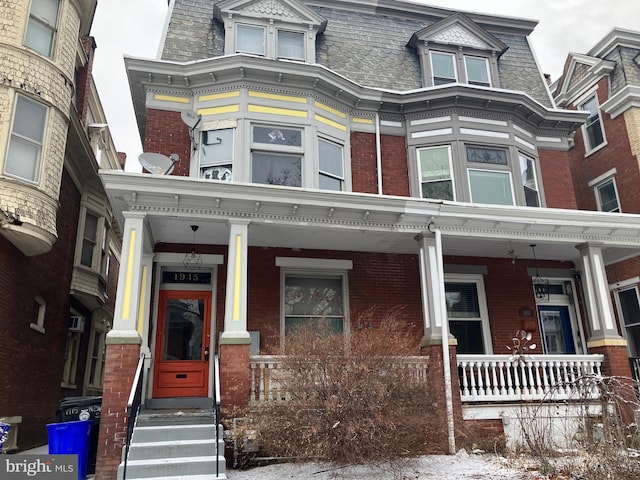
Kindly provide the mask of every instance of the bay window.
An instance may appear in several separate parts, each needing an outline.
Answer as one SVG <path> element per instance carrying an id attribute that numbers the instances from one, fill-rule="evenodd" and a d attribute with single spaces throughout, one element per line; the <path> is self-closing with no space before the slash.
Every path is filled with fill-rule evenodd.
<path id="1" fill-rule="evenodd" d="M 32 0 L 24 42 L 27 47 L 31 48 L 39 53 L 48 57 L 52 57 L 54 38 L 56 33 L 59 5 L 59 0 Z"/>
<path id="2" fill-rule="evenodd" d="M 418 149 L 418 166 L 422 198 L 427 198 L 447 200 L 454 200 L 453 180 L 451 172 L 451 151 L 450 146 L 437 146 Z"/>
<path id="3" fill-rule="evenodd" d="M 211 130 L 202 132 L 201 147 L 199 165 L 199 177 L 204 179 L 228 181 L 232 180 L 234 149 L 234 129 L 228 128 L 229 129 Z"/>
<path id="4" fill-rule="evenodd" d="M 251 158 L 252 182 L 264 184 L 302 187 L 302 164 L 303 156 L 302 129 L 273 126 L 254 125 L 252 129 L 252 147 Z"/>
<path id="5" fill-rule="evenodd" d="M 5 174 L 32 182 L 38 182 L 48 108 L 45 106 L 22 95 L 17 95 L 15 105 L 8 149 L 4 169 Z"/>
<path id="6" fill-rule="evenodd" d="M 320 138 L 319 141 L 319 188 L 325 190 L 343 191 L 344 186 L 343 159 L 343 150 L 342 146 L 330 141 Z"/>
<path id="7" fill-rule="evenodd" d="M 505 205 L 514 205 L 514 199 L 512 187 L 511 173 L 508 168 L 500 169 L 501 166 L 508 167 L 507 150 L 488 147 L 468 146 L 466 148 L 468 164 L 483 164 L 492 166 L 483 169 L 470 167 L 468 170 L 468 177 L 471 201 L 475 203 Z"/>

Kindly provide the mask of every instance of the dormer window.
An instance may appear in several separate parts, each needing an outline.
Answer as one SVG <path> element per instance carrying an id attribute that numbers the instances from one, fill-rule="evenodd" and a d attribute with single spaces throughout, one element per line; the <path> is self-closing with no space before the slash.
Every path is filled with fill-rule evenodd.
<path id="1" fill-rule="evenodd" d="M 236 53 L 247 53 L 265 56 L 265 27 L 241 24 L 236 25 Z"/>
<path id="2" fill-rule="evenodd" d="M 224 24 L 225 36 L 225 55 L 231 55 L 236 53 L 257 55 L 272 59 L 283 59 L 315 63 L 316 48 L 315 43 L 317 34 L 325 30 L 327 21 L 299 0 L 273 0 L 269 2 L 257 3 L 253 0 L 223 0 L 214 5 L 214 17 Z"/>
<path id="3" fill-rule="evenodd" d="M 499 86 L 497 60 L 508 48 L 506 44 L 462 14 L 457 13 L 435 24 L 429 26 L 413 34 L 408 45 L 417 49 L 421 62 L 423 82 L 425 86 L 438 86 L 453 83 L 458 83 L 488 87 Z"/>

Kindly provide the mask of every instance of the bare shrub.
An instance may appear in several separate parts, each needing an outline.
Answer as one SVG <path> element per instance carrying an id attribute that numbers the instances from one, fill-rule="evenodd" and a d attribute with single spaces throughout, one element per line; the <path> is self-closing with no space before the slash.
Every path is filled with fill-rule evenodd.
<path id="1" fill-rule="evenodd" d="M 560 385 L 548 394 L 544 401 L 523 410 L 521 417 L 522 437 L 525 448 L 540 462 L 542 471 L 548 475 L 586 480 L 621 479 L 640 479 L 640 465 L 639 456 L 640 436 L 635 417 L 640 410 L 637 394 L 637 386 L 630 378 L 585 375 Z M 567 400 L 552 404 L 547 401 L 558 395 L 558 390 L 570 386 L 574 394 Z M 553 409 L 559 412 L 553 416 Z"/>
<path id="2" fill-rule="evenodd" d="M 395 310 L 376 323 L 363 322 L 348 336 L 320 327 L 299 329 L 286 336 L 286 354 L 283 358 L 279 378 L 279 390 L 287 393 L 285 401 L 261 401 L 249 413 L 249 428 L 255 430 L 261 450 L 269 455 L 306 460 L 326 461 L 341 465 L 388 461 L 427 453 L 432 450 L 432 442 L 443 434 L 435 431 L 436 410 L 430 399 L 426 381 L 426 357 L 417 357 L 419 337 L 396 318 Z"/>

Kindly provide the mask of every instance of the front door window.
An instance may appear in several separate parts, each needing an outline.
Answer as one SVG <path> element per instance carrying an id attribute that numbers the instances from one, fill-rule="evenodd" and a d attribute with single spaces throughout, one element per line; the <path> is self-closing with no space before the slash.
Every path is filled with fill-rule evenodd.
<path id="1" fill-rule="evenodd" d="M 564 306 L 539 306 L 538 308 L 545 354 L 576 354 L 568 307 Z"/>

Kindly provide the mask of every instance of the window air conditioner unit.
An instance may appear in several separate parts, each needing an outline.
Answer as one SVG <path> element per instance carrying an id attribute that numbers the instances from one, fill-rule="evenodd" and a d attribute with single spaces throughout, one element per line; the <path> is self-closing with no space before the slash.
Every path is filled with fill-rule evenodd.
<path id="1" fill-rule="evenodd" d="M 78 332 L 82 333 L 84 329 L 84 318 L 80 316 L 70 316 L 69 319 L 69 330 L 73 332 Z"/>

